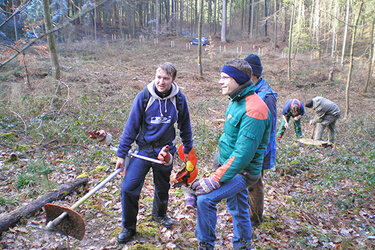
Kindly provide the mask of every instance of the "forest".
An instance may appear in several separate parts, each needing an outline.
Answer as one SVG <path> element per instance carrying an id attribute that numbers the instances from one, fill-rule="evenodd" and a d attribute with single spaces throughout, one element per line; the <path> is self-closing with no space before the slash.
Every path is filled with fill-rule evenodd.
<path id="1" fill-rule="evenodd" d="M 167 214 L 177 222 L 170 230 L 151 220 L 154 185 L 151 171 L 147 176 L 141 193 L 136 236 L 126 244 L 119 244 L 116 238 L 121 229 L 121 205 L 120 192 L 122 176 L 118 174 L 96 193 L 74 210 L 82 217 L 85 225 L 83 240 L 46 230 L 46 202 L 69 208 L 115 171 L 116 152 L 90 138 L 89 131 L 104 129 L 113 135 L 112 145 L 117 147 L 135 96 L 154 78 L 156 69 L 161 62 L 172 62 L 178 70 L 176 81 L 187 98 L 190 112 L 195 150 L 198 160 L 199 178 L 211 175 L 214 156 L 218 149 L 218 140 L 224 130 L 225 112 L 229 99 L 221 94 L 219 81 L 221 68 L 224 63 L 235 58 L 242 59 L 252 53 L 259 55 L 263 66 L 262 75 L 277 93 L 277 127 L 282 121 L 281 111 L 285 102 L 293 98 L 303 101 L 322 95 L 338 104 L 342 115 L 336 125 L 336 143 L 327 147 L 305 144 L 296 138 L 291 122 L 282 140 L 278 140 L 275 167 L 264 173 L 265 207 L 262 224 L 252 228 L 252 249 L 371 249 L 375 247 L 375 141 L 375 92 L 374 53 L 375 0 L 139 0 L 0 0 L 0 249 L 197 249 L 198 241 L 194 233 L 197 214 L 195 209 L 186 209 L 182 188 L 171 188 Z M 217 205 L 216 249 L 232 249 L 233 224 L 225 202 Z M 315 114 L 308 108 L 302 119 L 303 138 L 310 138 L 313 129 L 309 122 Z M 176 156 L 172 175 L 184 166 L 183 161 Z M 196 38 L 199 44 L 195 45 L 190 41 Z M 201 44 L 204 37 L 210 43 Z"/>

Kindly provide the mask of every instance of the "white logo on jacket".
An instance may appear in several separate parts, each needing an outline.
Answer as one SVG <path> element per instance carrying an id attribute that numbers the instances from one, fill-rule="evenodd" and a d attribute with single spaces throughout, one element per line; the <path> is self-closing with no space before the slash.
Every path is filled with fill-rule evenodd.
<path id="1" fill-rule="evenodd" d="M 167 124 L 171 123 L 171 116 L 165 117 L 159 117 L 155 116 L 157 117 L 152 117 L 151 120 L 151 124 Z"/>

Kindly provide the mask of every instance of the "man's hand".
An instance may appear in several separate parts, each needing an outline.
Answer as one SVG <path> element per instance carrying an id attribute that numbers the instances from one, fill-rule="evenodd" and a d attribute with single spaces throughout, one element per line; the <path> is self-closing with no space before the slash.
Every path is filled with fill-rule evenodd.
<path id="1" fill-rule="evenodd" d="M 196 195 L 200 195 L 209 193 L 216 189 L 217 189 L 221 186 L 219 182 L 215 181 L 210 175 L 210 177 L 197 180 L 192 183 L 191 187 L 195 192 Z"/>
<path id="2" fill-rule="evenodd" d="M 184 161 L 185 163 L 189 161 L 189 154 L 184 153 Z"/>
<path id="3" fill-rule="evenodd" d="M 163 147 L 159 153 L 157 157 L 164 165 L 168 166 L 172 164 L 173 158 L 171 154 L 169 152 L 169 145 L 167 145 Z"/>
<path id="4" fill-rule="evenodd" d="M 297 121 L 303 116 L 299 115 L 293 118 L 295 119 L 293 120 Z"/>
<path id="5" fill-rule="evenodd" d="M 116 164 L 115 170 L 116 168 L 116 170 L 124 166 L 125 160 L 126 159 L 122 158 L 118 157 Z M 125 167 L 122 172 L 124 175 L 125 173 Z"/>
<path id="6" fill-rule="evenodd" d="M 287 121 L 284 125 L 285 129 L 289 128 L 288 127 L 288 123 Z"/>

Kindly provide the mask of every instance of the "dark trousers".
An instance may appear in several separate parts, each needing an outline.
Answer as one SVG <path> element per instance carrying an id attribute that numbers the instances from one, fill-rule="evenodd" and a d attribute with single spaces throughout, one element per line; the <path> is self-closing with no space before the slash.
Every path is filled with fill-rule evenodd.
<path id="1" fill-rule="evenodd" d="M 145 178 L 150 169 L 152 167 L 154 184 L 154 195 L 152 213 L 153 216 L 164 217 L 166 214 L 168 203 L 170 184 L 170 176 L 173 165 L 167 166 L 149 162 L 138 158 L 133 158 L 126 171 L 121 187 L 122 218 L 122 226 L 125 228 L 135 230 L 136 226 L 138 210 L 138 202 L 140 197 L 140 193 L 144 183 Z M 151 156 L 145 151 L 140 151 L 138 155 Z"/>
<path id="2" fill-rule="evenodd" d="M 262 220 L 264 205 L 264 193 L 263 176 L 264 172 L 262 169 L 262 173 L 261 176 L 257 182 L 248 188 L 248 195 L 249 209 L 252 226 L 255 226 L 261 223 L 263 219 Z"/>

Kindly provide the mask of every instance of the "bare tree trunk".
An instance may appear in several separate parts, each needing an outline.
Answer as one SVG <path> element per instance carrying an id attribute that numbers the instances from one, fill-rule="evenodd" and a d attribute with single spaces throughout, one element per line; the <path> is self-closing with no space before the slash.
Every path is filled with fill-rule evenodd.
<path id="1" fill-rule="evenodd" d="M 97 38 L 97 13 L 96 0 L 94 0 L 94 6 L 95 4 L 94 11 L 94 24 L 93 22 L 94 30 L 94 39 L 96 42 Z"/>
<path id="2" fill-rule="evenodd" d="M 208 13 L 207 17 L 208 27 L 208 33 L 211 34 L 211 26 L 212 22 L 211 18 L 212 14 L 212 1 L 210 0 L 208 0 Z"/>
<path id="3" fill-rule="evenodd" d="M 250 18 L 249 27 L 250 27 L 249 38 L 252 39 L 253 39 L 253 35 L 254 19 L 254 0 L 251 0 Z"/>
<path id="4" fill-rule="evenodd" d="M 227 11 L 227 7 L 226 0 L 222 0 L 222 5 L 223 3 L 222 10 L 222 17 L 221 34 L 221 42 L 226 43 L 226 27 Z"/>
<path id="5" fill-rule="evenodd" d="M 350 52 L 350 64 L 349 68 L 347 81 L 346 88 L 346 110 L 344 119 L 346 120 L 348 117 L 350 108 L 349 103 L 349 94 L 351 78 L 353 66 L 354 44 L 355 46 L 356 33 L 359 20 L 363 4 L 363 0 L 362 1 L 359 7 L 358 14 L 355 21 L 354 25 L 354 29 L 352 35 L 351 47 Z"/>
<path id="6" fill-rule="evenodd" d="M 159 9 L 160 8 L 159 5 L 159 0 L 156 0 L 155 8 L 156 12 L 156 38 L 160 37 L 159 36 L 159 20 L 160 16 Z"/>
<path id="7" fill-rule="evenodd" d="M 203 8 L 203 0 L 200 0 L 200 8 L 199 17 L 198 34 L 198 64 L 200 76 L 203 77 L 203 73 L 201 57 L 202 53 L 202 41 L 201 43 L 202 36 L 202 32 Z"/>
<path id="8" fill-rule="evenodd" d="M 61 76 L 59 63 L 54 33 L 51 33 L 47 35 L 47 41 L 50 54 L 50 57 L 52 69 L 52 74 L 54 81 L 55 79 L 56 90 L 56 94 L 58 97 L 61 93 L 60 86 L 58 82 L 59 81 Z M 52 30 L 53 29 L 52 24 L 50 13 L 49 1 L 47 0 L 43 0 L 43 5 L 44 17 L 46 32 L 48 32 Z"/>
<path id="9" fill-rule="evenodd" d="M 268 32 L 267 27 L 268 23 L 267 19 L 268 20 L 267 5 L 267 0 L 264 0 L 264 18 L 265 22 L 264 29 L 264 36 L 266 37 L 268 36 Z"/>
<path id="10" fill-rule="evenodd" d="M 184 1 L 182 0 L 180 0 L 180 33 L 182 36 L 183 32 L 183 20 L 184 20 L 183 16 L 184 12 L 183 14 L 184 10 Z"/>
<path id="11" fill-rule="evenodd" d="M 216 35 L 217 29 L 217 7 L 218 3 L 217 1 L 219 0 L 213 0 L 215 1 L 214 6 L 214 35 Z"/>
<path id="12" fill-rule="evenodd" d="M 275 0 L 274 5 L 274 50 L 278 49 L 277 48 L 278 39 L 277 34 L 278 30 L 277 26 L 278 22 L 277 13 L 278 15 L 278 2 L 279 1 Z"/>
<path id="13" fill-rule="evenodd" d="M 333 58 L 335 57 L 336 45 L 336 36 L 337 20 L 338 2 L 338 0 L 334 0 L 334 11 L 332 19 L 332 36 L 331 53 L 331 57 Z"/>
<path id="14" fill-rule="evenodd" d="M 370 46 L 369 61 L 368 74 L 366 83 L 364 88 L 363 91 L 365 94 L 368 90 L 372 73 L 373 62 L 374 48 L 374 28 L 375 18 L 373 18 L 372 22 L 371 31 Z"/>
<path id="15" fill-rule="evenodd" d="M 295 0 L 294 1 L 292 4 L 292 9 L 290 25 L 289 34 L 289 42 L 288 49 L 289 47 L 288 56 L 288 80 L 291 80 L 291 60 L 292 48 L 293 30 L 294 21 L 295 9 L 295 4 L 296 4 Z"/>
<path id="16" fill-rule="evenodd" d="M 16 15 L 13 16 L 14 27 L 15 37 L 15 41 L 19 40 L 18 39 L 17 24 L 17 22 Z M 14 6 L 14 0 L 12 0 L 13 13 L 16 8 Z"/>
<path id="17" fill-rule="evenodd" d="M 227 30 L 227 34 L 229 34 L 232 26 L 232 0 L 230 0 L 229 3 L 229 18 L 228 22 L 229 28 Z M 242 31 L 242 28 L 241 29 Z"/>
<path id="18" fill-rule="evenodd" d="M 343 41 L 342 47 L 341 62 L 341 66 L 345 65 L 344 64 L 345 46 L 346 48 L 347 33 L 349 22 L 349 14 L 350 0 L 347 0 L 346 6 L 346 10 L 345 25 Z"/>

